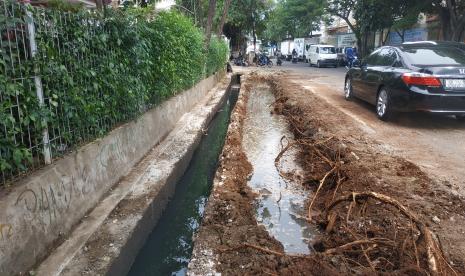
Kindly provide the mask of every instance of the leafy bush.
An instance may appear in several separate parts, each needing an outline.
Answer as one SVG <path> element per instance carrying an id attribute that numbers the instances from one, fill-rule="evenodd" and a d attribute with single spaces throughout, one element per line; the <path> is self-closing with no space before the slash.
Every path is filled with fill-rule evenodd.
<path id="1" fill-rule="evenodd" d="M 212 37 L 209 47 L 208 52 L 206 66 L 206 72 L 208 76 L 219 70 L 224 67 L 228 57 L 229 48 L 225 41 L 220 38 Z"/>
<path id="2" fill-rule="evenodd" d="M 143 9 L 108 10 L 105 17 L 87 10 L 80 10 L 76 12 L 65 12 L 58 9 L 31 9 L 35 23 L 38 50 L 36 58 L 32 59 L 26 39 L 15 41 L 20 47 L 14 49 L 8 48 L 11 30 L 18 33 L 26 28 L 25 8 L 13 2 L 11 6 L 19 10 L 0 16 L 2 34 L 0 90 L 4 96 L 0 97 L 0 172 L 8 177 L 42 163 L 42 130 L 46 127 L 50 133 L 52 154 L 56 156 L 106 133 L 119 124 L 135 118 L 153 106 L 183 90 L 193 86 L 201 79 L 223 68 L 227 54 L 227 44 L 212 37 L 207 54 L 203 47 L 204 35 L 188 18 L 176 12 L 165 12 L 153 15 L 151 8 Z M 44 90 L 45 104 L 40 107 L 36 94 L 33 77 L 40 74 Z M 16 81 L 21 77 L 23 82 Z"/>

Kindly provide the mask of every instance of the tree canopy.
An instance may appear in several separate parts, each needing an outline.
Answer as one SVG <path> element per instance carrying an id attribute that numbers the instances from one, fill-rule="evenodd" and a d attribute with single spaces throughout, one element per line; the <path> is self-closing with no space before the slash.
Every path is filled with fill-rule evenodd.
<path id="1" fill-rule="evenodd" d="M 463 41 L 465 36 L 465 0 L 328 0 L 217 0 L 212 29 L 220 33 L 224 22 L 224 30 L 228 37 L 232 38 L 234 44 L 244 43 L 246 35 L 252 38 L 259 37 L 265 41 L 277 42 L 287 38 L 292 38 L 309 36 L 313 31 L 319 30 L 322 22 L 327 22 L 336 17 L 343 19 L 348 25 L 357 38 L 360 49 L 363 52 L 369 36 L 378 31 L 396 32 L 403 41 L 406 30 L 415 25 L 422 14 L 437 15 L 440 20 L 441 35 L 447 40 Z M 190 10 L 198 25 L 206 28 L 210 0 L 177 0 L 178 4 Z"/>
<path id="2" fill-rule="evenodd" d="M 326 1 L 322 0 L 287 0 L 285 1 L 279 1 L 271 13 L 267 25 L 267 29 L 265 33 L 265 38 L 274 41 L 278 41 L 284 38 L 291 37 L 302 37 L 309 36 L 314 31 L 319 29 L 321 23 L 325 18 L 325 12 L 324 8 Z"/>

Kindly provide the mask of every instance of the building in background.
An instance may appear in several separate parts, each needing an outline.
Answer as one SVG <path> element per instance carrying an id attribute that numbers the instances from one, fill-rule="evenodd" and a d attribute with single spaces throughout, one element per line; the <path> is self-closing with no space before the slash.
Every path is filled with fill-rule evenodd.
<path id="1" fill-rule="evenodd" d="M 351 47 L 355 46 L 357 41 L 355 35 L 350 28 L 346 22 L 342 19 L 337 17 L 333 17 L 333 20 L 331 24 L 327 26 L 323 23 L 322 23 L 321 27 L 323 34 L 321 39 L 321 43 L 330 44 L 336 47 L 340 48 L 347 47 Z M 354 24 L 356 23 L 351 17 L 350 21 Z"/>
<path id="2" fill-rule="evenodd" d="M 437 15 L 428 15 L 422 14 L 419 18 L 418 22 L 410 28 L 403 30 L 389 30 L 387 29 L 376 32 L 369 36 L 369 48 L 373 49 L 385 45 L 399 45 L 405 42 L 409 42 L 427 40 L 442 40 L 442 36 L 439 19 Z M 331 44 L 339 48 L 352 47 L 357 46 L 357 38 L 345 21 L 334 16 L 332 23 L 327 26 L 322 23 L 321 28 L 322 32 L 321 43 Z M 351 17 L 351 21 L 355 26 L 356 22 Z"/>

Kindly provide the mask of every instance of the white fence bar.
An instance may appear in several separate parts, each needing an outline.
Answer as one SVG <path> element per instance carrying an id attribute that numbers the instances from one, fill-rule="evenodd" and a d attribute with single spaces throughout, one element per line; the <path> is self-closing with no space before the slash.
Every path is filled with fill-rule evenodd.
<path id="1" fill-rule="evenodd" d="M 27 26 L 29 42 L 30 49 L 32 58 L 36 55 L 37 51 L 37 47 L 35 37 L 35 29 L 33 17 L 31 12 L 27 10 Z M 45 127 L 42 132 L 43 148 L 44 160 L 45 164 L 51 164 L 51 151 L 49 137 L 48 129 L 49 128 Z M 42 108 L 45 104 L 41 77 L 35 74 L 34 81 L 36 90 L 36 94 L 40 105 Z"/>

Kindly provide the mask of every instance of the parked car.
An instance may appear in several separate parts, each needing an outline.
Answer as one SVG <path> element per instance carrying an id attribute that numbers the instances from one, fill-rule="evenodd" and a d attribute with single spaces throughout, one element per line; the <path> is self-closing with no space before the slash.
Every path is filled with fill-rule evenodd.
<path id="1" fill-rule="evenodd" d="M 451 115 L 455 115 L 457 119 L 465 120 L 465 52 L 457 47 L 440 43 L 433 43 L 429 42 L 421 43 L 406 43 L 398 47 L 382 47 L 376 50 L 360 63 L 348 71 L 345 78 L 345 99 L 356 97 L 375 105 L 377 117 L 385 121 L 395 112 L 399 111 L 403 112 L 420 111 Z"/>
<path id="2" fill-rule="evenodd" d="M 449 46 L 458 48 L 465 51 L 465 43 L 461 42 L 447 41 L 419 41 L 415 42 L 405 42 L 401 45 L 407 46 L 412 45 L 423 44 L 427 44 L 441 46 Z"/>
<path id="3" fill-rule="evenodd" d="M 309 64 L 310 66 L 315 65 L 319 68 L 323 66 L 330 66 L 337 67 L 338 65 L 338 60 L 336 50 L 334 46 L 330 45 L 311 45 L 308 52 L 309 56 L 308 55 Z"/>

